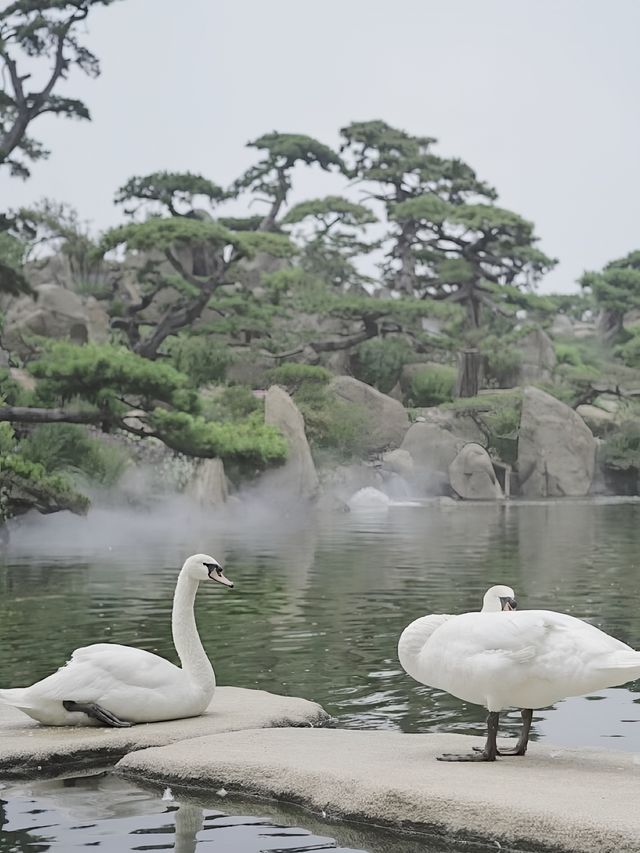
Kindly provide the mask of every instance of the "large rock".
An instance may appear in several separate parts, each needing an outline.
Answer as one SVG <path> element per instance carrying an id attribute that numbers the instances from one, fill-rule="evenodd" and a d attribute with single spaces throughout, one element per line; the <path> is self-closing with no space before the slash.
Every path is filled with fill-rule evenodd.
<path id="1" fill-rule="evenodd" d="M 607 431 L 605 430 L 616 421 L 616 414 L 598 406 L 587 404 L 577 405 L 576 411 L 589 427 L 597 432 Z"/>
<path id="2" fill-rule="evenodd" d="M 118 758 L 132 750 L 168 744 L 193 738 L 246 728 L 254 729 L 271 726 L 293 726 L 316 725 L 328 719 L 326 712 L 317 704 L 304 699 L 281 696 L 263 691 L 230 687 L 218 687 L 209 708 L 199 717 L 164 722 L 136 725 L 129 728 L 105 728 L 94 726 L 54 727 L 40 725 L 17 710 L 0 703 L 0 776 L 19 776 L 52 771 L 57 773 L 68 764 L 77 767 L 80 761 L 97 766 Z"/>
<path id="3" fill-rule="evenodd" d="M 57 339 L 66 339 L 81 343 L 88 341 L 90 324 L 88 315 L 80 296 L 56 284 L 45 284 L 35 288 L 36 299 L 26 296 L 20 298 L 13 302 L 6 314 L 3 337 L 3 342 L 8 349 L 21 355 L 28 355 L 31 349 L 28 342 L 30 336 L 41 336 Z"/>
<path id="4" fill-rule="evenodd" d="M 534 387 L 526 387 L 524 391 L 518 446 L 518 466 L 520 489 L 523 496 L 534 498 L 541 497 L 582 496 L 588 494 L 593 479 L 596 449 L 596 442 L 590 430 L 579 415 L 568 406 L 550 395 Z"/>
<path id="5" fill-rule="evenodd" d="M 483 744 L 482 738 L 453 734 L 411 734 L 383 731 L 290 728 L 239 732 L 196 739 L 164 747 L 141 750 L 126 756 L 117 766 L 117 772 L 165 785 L 177 784 L 210 791 L 218 788 L 298 803 L 334 818 L 345 817 L 379 825 L 419 825 L 430 832 L 438 831 L 449 840 L 461 833 L 465 839 L 485 840 L 492 849 L 538 849 L 542 840 L 548 849 L 588 853 L 638 853 L 640 781 L 636 757 L 632 753 L 562 748 L 532 743 L 525 759 L 502 759 L 485 766 L 435 760 L 443 752 L 464 753 Z M 429 849 L 445 849 L 447 843 L 429 845 Z"/>
<path id="6" fill-rule="evenodd" d="M 398 475 L 408 481 L 415 475 L 415 464 L 412 456 L 407 450 L 398 448 L 384 454 L 382 458 L 382 467 L 390 472 Z"/>
<path id="7" fill-rule="evenodd" d="M 464 499 L 500 499 L 505 496 L 497 480 L 491 460 L 486 450 L 480 444 L 470 443 L 464 446 L 449 466 L 449 473 L 450 485 L 459 496 Z"/>
<path id="8" fill-rule="evenodd" d="M 551 379 L 557 360 L 553 342 L 543 329 L 538 327 L 533 329 L 517 341 L 517 347 L 521 353 L 522 360 L 520 368 L 520 384 L 531 382 L 546 381 Z"/>
<path id="9" fill-rule="evenodd" d="M 365 383 L 348 376 L 338 376 L 333 379 L 329 386 L 330 391 L 340 400 L 361 408 L 367 417 L 367 434 L 363 443 L 370 452 L 399 447 L 410 425 L 408 415 L 402 404 Z"/>
<path id="10" fill-rule="evenodd" d="M 217 458 L 200 460 L 196 463 L 194 474 L 185 491 L 199 506 L 219 508 L 225 503 L 228 497 L 228 487 L 222 460 Z"/>
<path id="11" fill-rule="evenodd" d="M 271 473 L 270 478 L 274 486 L 288 496 L 310 499 L 316 497 L 319 489 L 319 481 L 305 433 L 303 416 L 289 395 L 282 387 L 276 385 L 269 388 L 265 397 L 265 423 L 277 427 L 283 434 L 288 444 L 288 459 L 283 467 Z"/>
<path id="12" fill-rule="evenodd" d="M 465 440 L 459 436 L 453 434 L 447 425 L 418 421 L 410 427 L 402 443 L 401 450 L 406 450 L 412 458 L 415 467 L 434 474 L 439 473 L 448 479 L 449 467 L 465 444 Z"/>

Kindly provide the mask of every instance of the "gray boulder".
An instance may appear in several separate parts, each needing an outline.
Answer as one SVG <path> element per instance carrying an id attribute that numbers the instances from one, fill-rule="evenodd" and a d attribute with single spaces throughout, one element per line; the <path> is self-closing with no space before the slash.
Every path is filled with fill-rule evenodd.
<path id="1" fill-rule="evenodd" d="M 543 497 L 583 496 L 589 493 L 594 473 L 596 442 L 590 430 L 581 417 L 568 406 L 550 395 L 534 387 L 525 387 L 518 445 L 518 466 L 520 489 L 523 496 L 534 498 Z"/>
<path id="2" fill-rule="evenodd" d="M 29 355 L 30 348 L 27 342 L 30 336 L 42 336 L 50 338 L 71 340 L 78 343 L 86 343 L 90 338 L 89 330 L 91 325 L 86 308 L 81 298 L 75 293 L 56 284 L 42 284 L 35 289 L 36 299 L 26 296 L 15 300 L 7 310 L 4 329 L 3 343 L 11 351 L 23 356 Z"/>
<path id="3" fill-rule="evenodd" d="M 550 380 L 557 361 L 553 342 L 543 329 L 535 328 L 518 340 L 517 346 L 521 353 L 522 359 L 520 370 L 520 384 L 536 381 Z"/>
<path id="4" fill-rule="evenodd" d="M 363 444 L 366 450 L 375 451 L 399 447 L 410 425 L 407 413 L 401 403 L 367 384 L 348 376 L 337 376 L 330 382 L 329 389 L 338 400 L 360 407 L 367 418 L 367 426 L 366 433 L 363 437 Z"/>
<path id="5" fill-rule="evenodd" d="M 396 474 L 408 481 L 414 476 L 415 470 L 415 466 L 413 458 L 409 452 L 405 449 L 398 448 L 384 454 L 382 458 L 382 463 L 383 469 Z"/>
<path id="6" fill-rule="evenodd" d="M 289 395 L 282 387 L 276 385 L 269 388 L 265 397 L 265 423 L 277 427 L 283 434 L 288 444 L 288 457 L 284 467 L 271 473 L 270 482 L 287 496 L 302 498 L 316 498 L 319 487 L 319 481 L 305 433 L 303 416 Z"/>
<path id="7" fill-rule="evenodd" d="M 409 453 L 414 463 L 413 485 L 425 494 L 440 494 L 449 492 L 449 467 L 466 442 L 457 436 L 444 426 L 423 421 L 414 423 L 407 432 L 400 449 Z"/>
<path id="8" fill-rule="evenodd" d="M 480 444 L 470 443 L 463 447 L 449 466 L 449 477 L 451 486 L 462 499 L 501 499 L 505 496 L 497 480 L 491 460 L 488 453 Z"/>
<path id="9" fill-rule="evenodd" d="M 222 460 L 218 458 L 199 460 L 196 464 L 193 476 L 185 491 L 197 504 L 203 507 L 220 507 L 225 503 L 228 497 L 228 487 Z"/>

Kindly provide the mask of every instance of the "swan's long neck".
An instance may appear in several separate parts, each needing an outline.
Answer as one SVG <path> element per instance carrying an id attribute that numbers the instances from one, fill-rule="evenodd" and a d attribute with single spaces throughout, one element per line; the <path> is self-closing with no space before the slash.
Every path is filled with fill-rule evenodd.
<path id="1" fill-rule="evenodd" d="M 174 644 L 184 671 L 193 682 L 204 690 L 212 690 L 215 685 L 215 675 L 211 664 L 202 645 L 197 629 L 194 612 L 195 597 L 199 582 L 189 577 L 184 571 L 179 574 L 174 596 L 172 616 L 172 631 Z"/>

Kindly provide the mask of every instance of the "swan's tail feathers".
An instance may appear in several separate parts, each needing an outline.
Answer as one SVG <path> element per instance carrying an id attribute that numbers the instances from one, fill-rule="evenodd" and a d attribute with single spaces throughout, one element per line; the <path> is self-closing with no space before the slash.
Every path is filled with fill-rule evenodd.
<path id="1" fill-rule="evenodd" d="M 28 691 L 24 688 L 16 688 L 12 689 L 8 689 L 0 690 L 0 701 L 19 709 L 30 708 L 32 704 L 28 697 Z"/>
<path id="2" fill-rule="evenodd" d="M 631 650 L 629 651 L 621 651 L 615 652 L 607 656 L 598 667 L 601 671 L 621 676 L 620 677 L 625 679 L 624 683 L 640 678 L 640 652 Z"/>

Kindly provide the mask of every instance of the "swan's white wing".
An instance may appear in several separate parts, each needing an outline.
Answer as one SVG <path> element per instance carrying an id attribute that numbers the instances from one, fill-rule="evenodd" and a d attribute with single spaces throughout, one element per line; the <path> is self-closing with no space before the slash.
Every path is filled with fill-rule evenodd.
<path id="1" fill-rule="evenodd" d="M 513 706 L 536 708 L 551 704 L 561 698 L 623 683 L 634 676 L 622 674 L 617 679 L 611 672 L 611 664 L 618 657 L 636 654 L 626 645 L 587 623 L 570 616 L 550 611 L 518 611 L 511 613 L 466 613 L 449 621 L 433 634 L 422 655 L 421 668 L 432 680 L 426 682 L 467 700 L 486 705 L 492 710 Z"/>
<path id="2" fill-rule="evenodd" d="M 183 674 L 180 669 L 168 661 L 154 654 L 132 647 L 114 644 L 102 643 L 80 648 L 74 651 L 69 661 L 56 672 L 29 688 L 42 699 L 71 700 L 80 702 L 89 701 L 99 701 L 99 697 L 107 695 L 115 689 L 122 690 L 129 688 L 135 691 L 158 690 L 179 684 Z"/>
<path id="3" fill-rule="evenodd" d="M 419 681 L 421 680 L 417 666 L 421 652 L 430 638 L 444 623 L 453 618 L 451 615 L 441 614 L 433 614 L 416 619 L 405 628 L 401 635 L 398 645 L 398 657 L 403 668 L 409 675 Z"/>

